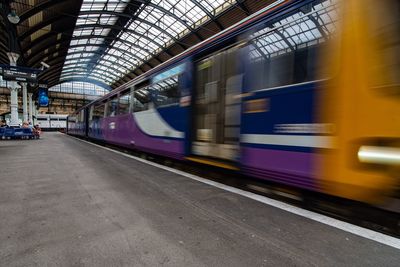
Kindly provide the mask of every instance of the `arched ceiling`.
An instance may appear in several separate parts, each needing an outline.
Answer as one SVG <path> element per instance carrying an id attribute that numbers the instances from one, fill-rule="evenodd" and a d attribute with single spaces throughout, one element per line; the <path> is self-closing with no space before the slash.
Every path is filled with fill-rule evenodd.
<path id="1" fill-rule="evenodd" d="M 5 33 L 0 35 L 0 64 L 9 64 L 6 54 L 12 45 L 21 55 L 17 65 L 39 68 L 42 61 L 52 66 L 39 75 L 40 82 L 47 82 L 50 86 L 66 81 L 86 79 L 113 88 L 120 85 L 204 40 L 274 1 L 270 0 L 259 1 L 255 0 L 56 0 L 1 0 L 1 11 L 0 30 Z M 21 20 L 15 27 L 6 18 L 10 7 L 15 8 Z M 11 42 L 13 33 L 16 37 L 16 45 Z"/>

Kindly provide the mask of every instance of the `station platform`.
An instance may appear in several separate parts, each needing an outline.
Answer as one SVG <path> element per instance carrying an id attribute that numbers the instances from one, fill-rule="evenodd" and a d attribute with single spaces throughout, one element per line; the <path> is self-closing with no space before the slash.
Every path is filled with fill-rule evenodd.
<path id="1" fill-rule="evenodd" d="M 400 250 L 393 247 L 316 221 L 204 183 L 82 141 L 60 133 L 45 133 L 41 140 L 11 141 L 0 142 L 0 266 L 232 266 L 397 266 L 400 261 Z"/>

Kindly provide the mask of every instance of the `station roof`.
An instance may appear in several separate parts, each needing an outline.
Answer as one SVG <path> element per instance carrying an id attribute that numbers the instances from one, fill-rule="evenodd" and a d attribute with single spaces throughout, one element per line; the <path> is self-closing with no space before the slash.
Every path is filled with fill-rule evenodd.
<path id="1" fill-rule="evenodd" d="M 0 36 L 0 63 L 8 64 L 6 53 L 9 49 L 13 34 L 15 34 L 21 56 L 18 65 L 39 68 L 42 61 L 51 66 L 39 76 L 41 82 L 47 82 L 50 86 L 69 81 L 83 81 L 95 83 L 110 88 L 115 88 L 189 48 L 228 27 L 276 0 L 259 1 L 255 0 L 57 0 L 2 0 L 2 18 L 0 22 L 1 30 L 7 32 L 8 36 Z M 21 21 L 16 26 L 12 25 L 5 19 L 10 7 L 15 10 Z"/>

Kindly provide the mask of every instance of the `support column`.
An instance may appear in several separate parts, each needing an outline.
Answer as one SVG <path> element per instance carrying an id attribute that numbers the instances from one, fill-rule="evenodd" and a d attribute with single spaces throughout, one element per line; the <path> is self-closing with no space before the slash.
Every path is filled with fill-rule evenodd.
<path id="1" fill-rule="evenodd" d="M 38 110 L 36 106 L 34 108 L 34 114 L 35 118 L 37 118 L 38 112 Z M 37 124 L 37 121 L 35 121 L 35 124 Z"/>
<path id="2" fill-rule="evenodd" d="M 19 86 L 16 81 L 13 81 L 8 83 L 9 88 L 11 93 L 11 102 L 10 107 L 11 115 L 10 126 L 17 126 L 19 125 L 18 116 L 18 92 Z M 8 52 L 7 55 L 9 58 L 11 67 L 12 66 L 16 66 L 16 63 L 19 57 L 19 54 L 12 52 Z"/>
<path id="3" fill-rule="evenodd" d="M 33 95 L 32 93 L 28 93 L 29 109 L 29 123 L 30 121 L 32 125 L 34 125 L 33 118 L 33 104 L 32 95 Z"/>
<path id="4" fill-rule="evenodd" d="M 10 109 L 11 113 L 10 126 L 17 126 L 19 125 L 18 114 L 18 90 L 17 83 L 15 82 L 11 82 L 8 84 L 11 84 L 9 88 L 11 93 L 11 98 Z M 15 83 L 14 85 L 12 84 Z"/>
<path id="5" fill-rule="evenodd" d="M 23 121 L 26 122 L 28 121 L 28 110 L 27 105 L 28 107 L 27 98 L 27 83 L 22 83 L 22 89 L 23 95 L 22 99 L 23 109 Z"/>

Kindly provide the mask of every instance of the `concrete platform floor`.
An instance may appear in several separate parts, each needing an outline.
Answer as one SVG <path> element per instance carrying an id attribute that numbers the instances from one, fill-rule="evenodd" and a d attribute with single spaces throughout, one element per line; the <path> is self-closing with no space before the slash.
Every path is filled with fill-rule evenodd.
<path id="1" fill-rule="evenodd" d="M 400 251 L 392 248 L 246 198 L 131 159 L 58 133 L 45 133 L 42 140 L 0 142 L 0 266 L 234 266 L 400 266 Z"/>

